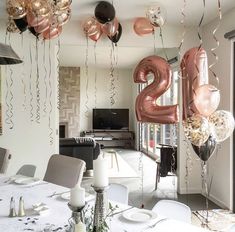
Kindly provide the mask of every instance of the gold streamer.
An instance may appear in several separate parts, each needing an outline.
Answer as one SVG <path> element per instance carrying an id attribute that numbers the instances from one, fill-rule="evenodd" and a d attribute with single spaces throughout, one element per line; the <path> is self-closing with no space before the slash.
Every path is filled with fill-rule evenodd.
<path id="1" fill-rule="evenodd" d="M 111 42 L 110 58 L 110 63 L 111 61 L 110 66 L 110 103 L 111 107 L 115 104 L 115 100 L 116 90 L 115 84 L 114 69 L 114 65 L 113 61 L 114 55 L 114 44 L 112 43 Z"/>
<path id="2" fill-rule="evenodd" d="M 43 105 L 43 109 L 44 115 L 45 117 L 47 113 L 47 107 L 48 91 L 47 78 L 47 74 L 46 59 L 46 43 L 44 39 L 43 42 L 43 48 L 44 46 L 43 53 L 43 58 L 44 74 L 44 81 L 45 93 L 45 97 Z"/>
<path id="3" fill-rule="evenodd" d="M 52 87 L 51 76 L 52 78 L 51 73 L 52 69 L 51 64 L 52 66 L 51 59 L 51 41 L 49 38 L 49 82 L 48 80 L 49 88 L 49 116 L 48 121 L 49 133 L 49 137 L 50 145 L 53 145 L 54 141 L 53 136 L 53 129 L 51 124 L 52 118 L 51 120 L 52 112 Z"/>
<path id="4" fill-rule="evenodd" d="M 219 23 L 218 23 L 216 27 L 213 31 L 213 37 L 216 43 L 216 46 L 212 48 L 211 47 L 211 52 L 215 59 L 215 61 L 211 64 L 209 65 L 209 69 L 213 76 L 216 80 L 218 87 L 219 85 L 219 79 L 217 75 L 213 70 L 212 68 L 218 63 L 218 59 L 219 59 L 215 51 L 219 48 L 220 43 L 217 37 L 216 36 L 216 32 L 217 32 L 219 28 L 221 23 L 222 17 L 221 5 L 220 0 L 217 0 L 218 6 Z"/>
<path id="5" fill-rule="evenodd" d="M 33 83 L 32 78 L 33 65 L 32 52 L 32 46 L 31 41 L 29 45 L 30 61 L 30 85 L 29 83 L 30 87 L 29 85 L 30 95 L 30 119 L 32 123 L 34 120 L 34 111 L 33 102 L 34 98 L 33 96 L 32 81 Z"/>

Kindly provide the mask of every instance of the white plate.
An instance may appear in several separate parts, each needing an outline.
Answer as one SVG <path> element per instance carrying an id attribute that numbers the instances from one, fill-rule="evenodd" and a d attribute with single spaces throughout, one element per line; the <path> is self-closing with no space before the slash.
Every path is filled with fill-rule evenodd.
<path id="1" fill-rule="evenodd" d="M 61 193 L 60 197 L 65 200 L 68 201 L 70 200 L 70 192 L 67 192 L 62 194 Z M 94 196 L 86 192 L 85 195 L 85 200 L 88 201 L 94 198 Z"/>
<path id="2" fill-rule="evenodd" d="M 19 178 L 15 179 L 15 180 L 14 182 L 18 184 L 24 185 L 28 185 L 33 184 L 41 181 L 40 180 L 39 178 L 29 177 L 21 177 L 23 178 Z"/>
<path id="3" fill-rule="evenodd" d="M 137 222 L 147 222 L 157 218 L 157 214 L 149 210 L 141 209 L 132 209 L 134 210 L 127 211 L 122 214 L 124 218 L 130 221 Z"/>

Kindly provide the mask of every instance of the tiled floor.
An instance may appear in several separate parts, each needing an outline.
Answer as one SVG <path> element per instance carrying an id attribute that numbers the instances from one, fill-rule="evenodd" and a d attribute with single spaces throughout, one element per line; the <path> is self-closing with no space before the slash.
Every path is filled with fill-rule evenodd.
<path id="1" fill-rule="evenodd" d="M 177 182 L 177 177 L 167 177 L 161 178 L 157 191 L 154 190 L 155 185 L 156 169 L 156 165 L 154 161 L 144 155 L 141 162 L 141 156 L 139 152 L 130 150 L 120 149 L 115 149 L 121 157 L 141 176 L 140 167 L 143 163 L 143 194 L 142 193 L 141 182 L 141 178 L 112 178 L 110 182 L 116 183 L 120 183 L 124 185 L 128 186 L 129 192 L 129 204 L 137 207 L 141 207 L 143 201 L 145 209 L 151 209 L 160 199 L 170 199 L 177 200 L 186 204 L 193 210 L 201 210 L 206 208 L 205 198 L 200 194 L 179 195 L 176 190 Z M 221 208 L 212 202 L 209 202 L 209 208 L 214 209 Z M 90 179 L 85 181 L 91 181 Z M 142 201 L 142 196 L 144 197 Z M 88 184 L 88 182 L 85 183 Z"/>

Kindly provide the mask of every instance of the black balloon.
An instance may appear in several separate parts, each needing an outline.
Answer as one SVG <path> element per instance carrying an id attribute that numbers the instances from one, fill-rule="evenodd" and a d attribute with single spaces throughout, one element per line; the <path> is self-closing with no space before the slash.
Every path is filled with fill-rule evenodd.
<path id="1" fill-rule="evenodd" d="M 34 28 L 35 27 L 30 27 L 28 28 L 31 33 L 38 38 L 38 37 L 40 34 L 41 33 L 37 33 Z"/>
<path id="2" fill-rule="evenodd" d="M 27 20 L 25 16 L 24 18 L 18 19 L 14 19 L 14 21 L 17 27 L 20 31 L 22 33 L 27 30 L 28 26 Z"/>
<path id="3" fill-rule="evenodd" d="M 122 34 L 122 27 L 120 23 L 119 24 L 118 29 L 115 35 L 114 35 L 108 38 L 114 43 L 117 44 L 117 43 L 120 39 Z"/>
<path id="4" fill-rule="evenodd" d="M 213 153 L 216 147 L 216 138 L 215 140 L 214 136 L 210 135 L 208 139 L 203 145 L 199 146 L 197 146 L 192 144 L 193 149 L 198 156 L 202 161 L 207 161 Z"/>
<path id="5" fill-rule="evenodd" d="M 104 24 L 111 21 L 115 18 L 115 10 L 112 4 L 108 2 L 104 1 L 100 1 L 102 2 L 99 2 L 95 9 L 95 16 L 98 21 L 103 24 Z"/>

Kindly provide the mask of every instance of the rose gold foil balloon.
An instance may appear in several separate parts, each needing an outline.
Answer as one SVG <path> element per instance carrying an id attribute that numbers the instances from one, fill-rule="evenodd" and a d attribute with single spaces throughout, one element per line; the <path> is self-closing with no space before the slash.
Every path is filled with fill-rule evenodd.
<path id="1" fill-rule="evenodd" d="M 58 26 L 60 27 L 49 27 L 49 29 L 48 29 L 45 31 L 44 31 L 42 35 L 45 40 L 48 40 L 53 39 L 57 37 L 61 34 L 62 30 L 62 26 Z"/>
<path id="2" fill-rule="evenodd" d="M 103 33 L 107 35 L 107 36 L 111 36 L 115 35 L 118 30 L 119 24 L 118 20 L 116 19 L 118 18 L 114 18 L 114 20 L 101 25 L 101 26 Z"/>
<path id="3" fill-rule="evenodd" d="M 72 2 L 72 0 L 54 0 L 54 4 L 55 4 L 57 9 L 60 10 L 64 10 L 70 7 L 70 6 Z"/>
<path id="4" fill-rule="evenodd" d="M 83 29 L 86 35 L 89 37 L 95 34 L 101 30 L 101 26 L 99 22 L 93 17 L 88 18 L 86 21 L 85 21 L 83 25 Z"/>
<path id="5" fill-rule="evenodd" d="M 65 24 L 70 20 L 71 16 L 71 9 L 70 8 L 60 11 L 56 12 L 55 16 L 54 16 L 56 19 L 58 23 L 58 25 L 62 26 L 63 25 Z"/>
<path id="6" fill-rule="evenodd" d="M 41 24 L 35 27 L 34 28 L 35 32 L 39 33 L 39 34 L 49 29 L 50 25 L 50 22 L 48 18 L 45 18 Z"/>
<path id="7" fill-rule="evenodd" d="M 36 16 L 29 11 L 29 13 L 28 11 L 26 18 L 27 16 L 27 21 L 29 25 L 29 26 L 34 27 L 39 25 L 44 22 L 45 17 L 41 16 Z"/>
<path id="8" fill-rule="evenodd" d="M 153 26 L 147 18 L 141 17 L 139 18 L 137 18 L 134 23 L 134 30 L 137 35 L 141 36 L 153 33 L 154 32 L 154 28 Z"/>
<path id="9" fill-rule="evenodd" d="M 185 53 L 181 62 L 182 83 L 183 103 L 183 119 L 185 120 L 186 118 L 191 116 L 196 113 L 200 113 L 197 109 L 194 102 L 195 94 L 195 90 L 200 86 L 206 84 L 208 84 L 208 63 L 206 51 L 202 48 L 198 49 L 196 46 L 196 48 L 192 48 Z"/>
<path id="10" fill-rule="evenodd" d="M 137 96 L 136 103 L 135 107 L 136 111 L 137 120 L 141 122 L 159 123 L 164 124 L 173 124 L 178 122 L 178 105 L 174 105 L 160 106 L 156 103 L 158 98 L 167 91 L 171 84 L 171 80 L 172 74 L 170 66 L 163 58 L 156 56 L 150 56 L 143 59 L 137 66 L 135 70 L 133 75 L 135 83 L 147 83 L 147 75 L 152 72 L 154 76 L 154 81 L 149 85 L 142 90 L 140 94 Z"/>
<path id="11" fill-rule="evenodd" d="M 195 106 L 200 114 L 206 117 L 210 116 L 213 112 L 215 112 L 219 105 L 220 101 L 220 92 L 217 88 L 212 85 L 208 84 L 205 84 L 205 85 L 200 86 L 196 89 L 194 97 L 194 102 Z"/>
<path id="12" fill-rule="evenodd" d="M 51 13 L 51 6 L 49 2 L 50 1 L 44 0 L 30 0 L 28 4 L 28 10 L 34 15 L 38 17 L 42 17 L 47 16 Z"/>
<path id="13" fill-rule="evenodd" d="M 27 0 L 7 0 L 6 4 L 6 8 L 7 12 L 11 18 L 12 17 L 14 19 L 19 19 L 24 17 L 27 13 Z"/>
<path id="14" fill-rule="evenodd" d="M 103 33 L 101 29 L 100 31 L 96 31 L 98 32 L 94 34 L 88 37 L 90 38 L 90 39 L 96 42 L 99 40 Z"/>

